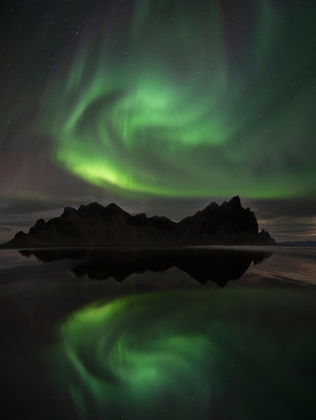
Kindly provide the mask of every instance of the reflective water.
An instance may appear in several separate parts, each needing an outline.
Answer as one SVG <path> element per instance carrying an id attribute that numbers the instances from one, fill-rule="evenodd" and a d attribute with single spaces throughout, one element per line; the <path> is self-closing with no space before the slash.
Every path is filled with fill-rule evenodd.
<path id="1" fill-rule="evenodd" d="M 0 288 L 1 378 L 0 382 L 1 418 L 42 419 L 214 419 L 295 419 L 314 418 L 316 413 L 314 399 L 316 388 L 315 371 L 316 331 L 316 252 L 312 249 L 268 248 L 243 247 L 224 249 L 110 249 L 71 249 L 8 251 L 0 250 Z"/>

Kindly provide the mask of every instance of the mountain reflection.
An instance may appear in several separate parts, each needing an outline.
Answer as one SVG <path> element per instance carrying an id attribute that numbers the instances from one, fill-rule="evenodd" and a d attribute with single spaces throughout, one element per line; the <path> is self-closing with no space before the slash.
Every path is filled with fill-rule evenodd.
<path id="1" fill-rule="evenodd" d="M 272 252 L 258 251 L 248 251 L 204 249 L 127 249 L 121 250 L 113 249 L 109 250 L 81 249 L 56 249 L 54 250 L 43 250 L 19 251 L 22 255 L 26 256 L 34 255 L 39 261 L 48 262 L 66 259 L 70 259 L 75 261 L 72 271 L 78 277 L 86 276 L 95 280 L 102 280 L 113 278 L 118 281 L 123 281 L 131 275 L 136 273 L 155 272 L 164 272 L 172 267 L 178 268 L 203 285 L 209 281 L 214 282 L 221 287 L 225 287 L 228 281 L 239 279 L 248 269 L 252 263 L 256 265 L 272 255 Z"/>

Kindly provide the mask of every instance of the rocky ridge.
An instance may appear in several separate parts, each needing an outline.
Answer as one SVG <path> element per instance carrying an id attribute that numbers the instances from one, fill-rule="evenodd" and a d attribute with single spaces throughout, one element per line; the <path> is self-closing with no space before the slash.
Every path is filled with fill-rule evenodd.
<path id="1" fill-rule="evenodd" d="M 145 213 L 132 215 L 113 203 L 105 207 L 96 202 L 86 205 L 81 205 L 78 209 L 66 207 L 60 217 L 53 218 L 46 222 L 42 219 L 38 220 L 28 233 L 18 232 L 12 240 L 4 246 L 142 246 L 177 246 L 200 245 L 271 245 L 275 243 L 267 231 L 263 230 L 259 233 L 257 220 L 250 208 L 243 208 L 239 196 L 235 196 L 228 202 L 224 202 L 220 205 L 214 202 L 210 203 L 207 207 L 193 215 L 185 218 L 177 223 L 163 216 L 148 217 Z"/>

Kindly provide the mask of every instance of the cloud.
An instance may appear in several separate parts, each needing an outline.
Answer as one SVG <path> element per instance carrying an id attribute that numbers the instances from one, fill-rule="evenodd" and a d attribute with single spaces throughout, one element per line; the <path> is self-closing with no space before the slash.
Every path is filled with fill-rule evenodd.
<path id="1" fill-rule="evenodd" d="M 0 226 L 0 232 L 8 232 L 12 231 L 12 229 L 7 227 Z"/>
<path id="2" fill-rule="evenodd" d="M 17 227 L 29 227 L 33 224 L 32 223 L 33 218 L 32 218 L 28 220 L 17 220 L 13 219 L 1 221 L 1 225 L 3 226 L 7 226 L 12 227 L 12 226 Z"/>
<path id="3" fill-rule="evenodd" d="M 41 212 L 46 211 L 53 210 L 61 208 L 65 206 L 65 200 L 59 200 L 61 199 L 54 200 L 50 200 L 52 199 L 46 200 L 47 199 L 42 200 L 37 198 L 17 198 L 11 200 L 10 204 L 4 207 L 0 208 L 0 213 L 7 215 L 20 215 L 24 214 L 25 215 L 37 212 Z"/>
<path id="4" fill-rule="evenodd" d="M 270 219 L 274 219 L 278 217 L 285 217 L 287 216 L 292 218 L 307 217 L 312 217 L 316 216 L 316 199 L 311 198 L 309 199 L 305 199 L 297 199 L 255 200 L 249 200 L 252 204 L 252 206 L 255 210 L 257 215 L 263 218 Z"/>

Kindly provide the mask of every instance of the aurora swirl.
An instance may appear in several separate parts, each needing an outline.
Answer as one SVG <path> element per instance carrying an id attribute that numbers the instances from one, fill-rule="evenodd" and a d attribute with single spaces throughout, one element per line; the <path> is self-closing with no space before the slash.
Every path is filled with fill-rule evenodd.
<path id="1" fill-rule="evenodd" d="M 303 349 L 314 349 L 313 336 L 300 322 L 295 324 L 294 320 L 300 310 L 303 301 L 309 315 L 313 313 L 313 299 L 302 300 L 299 294 L 285 292 L 276 298 L 275 291 L 217 291 L 199 292 L 155 293 L 121 298 L 108 302 L 99 302 L 78 311 L 61 324 L 59 331 L 60 341 L 48 356 L 59 392 L 68 408 L 73 404 L 78 419 L 122 418 L 155 419 L 200 419 L 213 418 L 219 413 L 227 419 L 239 417 L 245 419 L 288 418 L 312 410 L 312 378 L 307 374 L 310 368 L 309 361 L 314 357 Z M 286 313 L 289 319 L 284 323 Z"/>
<path id="2" fill-rule="evenodd" d="M 192 2 L 160 1 L 139 0 L 135 4 L 133 15 L 85 34 L 77 52 L 52 81 L 43 100 L 43 114 L 35 129 L 54 139 L 52 160 L 79 178 L 120 195 L 136 197 L 147 195 L 170 197 L 227 197 L 237 193 L 254 198 L 266 198 L 308 196 L 314 191 L 315 179 L 313 142 L 309 139 L 315 134 L 315 118 L 308 105 L 316 98 L 316 85 L 312 83 L 315 49 L 310 41 L 310 36 L 315 14 L 297 14 L 294 5 L 289 6 L 291 13 L 284 15 L 281 3 L 265 0 L 254 1 L 252 12 L 256 17 L 251 25 L 240 28 L 240 39 L 235 40 L 236 30 L 230 31 L 232 23 L 219 0 L 203 2 L 198 6 Z"/>

